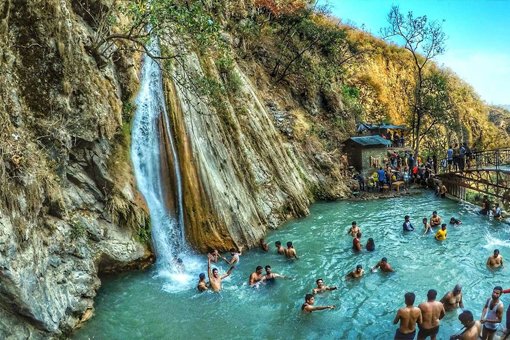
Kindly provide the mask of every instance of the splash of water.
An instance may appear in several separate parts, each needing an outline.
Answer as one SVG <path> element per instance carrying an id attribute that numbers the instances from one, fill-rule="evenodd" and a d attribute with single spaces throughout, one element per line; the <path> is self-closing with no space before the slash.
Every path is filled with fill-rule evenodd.
<path id="1" fill-rule="evenodd" d="M 491 234 L 486 234 L 485 237 L 485 239 L 487 243 L 485 246 L 482 246 L 486 249 L 490 249 L 492 250 L 497 247 L 509 247 L 510 249 L 510 241 L 506 240 L 502 240 L 490 235 Z"/>
<path id="2" fill-rule="evenodd" d="M 136 99 L 137 106 L 132 129 L 132 137 L 131 156 L 133 163 L 138 187 L 147 202 L 150 213 L 153 243 L 157 257 L 157 262 L 159 270 L 174 272 L 178 270 L 175 262 L 178 257 L 182 257 L 187 252 L 183 228 L 182 186 L 176 149 L 173 141 L 164 97 L 161 68 L 157 61 L 146 56 L 143 61 L 140 90 Z M 165 204 L 165 197 L 162 189 L 160 144 L 162 139 L 159 133 L 158 123 L 161 115 L 165 121 L 166 131 L 169 137 L 172 154 L 174 161 L 174 172 L 177 184 L 177 212 L 169 212 Z M 150 50 L 155 56 L 160 54 L 159 43 L 155 40 L 151 43 Z"/>

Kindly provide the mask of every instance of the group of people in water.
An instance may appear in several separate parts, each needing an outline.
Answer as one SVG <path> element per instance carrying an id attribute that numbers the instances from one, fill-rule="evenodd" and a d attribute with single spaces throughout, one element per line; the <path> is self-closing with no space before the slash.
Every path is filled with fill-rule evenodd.
<path id="1" fill-rule="evenodd" d="M 457 334 L 453 335 L 449 339 L 462 339 L 467 340 L 478 339 L 480 332 L 483 340 L 492 340 L 497 329 L 503 318 L 503 304 L 498 298 L 504 293 L 509 293 L 510 289 L 504 290 L 498 286 L 494 288 L 491 298 L 487 300 L 483 309 L 480 320 L 475 320 L 472 312 L 464 309 L 461 285 L 456 285 L 453 290 L 446 293 L 440 301 L 436 301 L 437 291 L 432 289 L 427 292 L 427 301 L 420 303 L 417 308 L 414 305 L 416 297 L 414 293 L 408 292 L 404 295 L 405 307 L 398 309 L 393 324 L 400 324 L 393 339 L 414 339 L 418 330 L 418 339 L 424 339 L 429 338 L 435 340 L 439 330 L 440 321 L 447 312 L 460 308 L 464 311 L 458 317 L 464 328 Z M 207 284 L 205 272 L 200 274 L 197 289 L 201 292 L 209 290 L 219 292 L 222 288 L 222 280 L 231 275 L 234 270 L 239 263 L 242 250 L 230 249 L 230 259 L 221 256 L 217 250 L 211 250 L 208 255 L 208 280 Z M 337 290 L 337 286 L 327 286 L 322 278 L 317 278 L 315 287 L 312 292 L 305 295 L 304 302 L 301 306 L 301 311 L 308 314 L 315 311 L 335 309 L 335 305 L 315 305 L 316 295 L 329 291 Z M 289 277 L 272 272 L 270 264 L 263 267 L 258 265 L 248 279 L 248 286 L 253 287 L 258 287 L 262 284 L 269 284 L 278 279 L 284 279 Z M 423 235 L 430 233 L 436 228 L 435 237 L 438 241 L 444 241 L 447 237 L 446 225 L 437 211 L 433 211 L 429 219 L 423 218 Z M 347 233 L 353 237 L 352 248 L 354 252 L 361 252 L 363 248 L 361 242 L 362 231 L 357 222 L 353 221 Z M 297 252 L 292 242 L 287 242 L 285 249 L 280 241 L 275 241 L 276 254 L 282 255 L 289 259 L 299 259 Z M 487 260 L 486 265 L 490 268 L 497 268 L 503 266 L 503 258 L 497 248 Z M 378 269 L 386 273 L 395 271 L 384 256 L 377 264 L 371 268 L 372 272 Z M 346 279 L 359 279 L 364 276 L 365 272 L 362 265 L 358 264 L 352 271 L 346 274 Z M 230 266 L 226 273 L 220 274 L 217 268 L 212 268 L 210 264 L 223 261 Z M 415 230 L 410 220 L 410 216 L 406 215 L 402 227 L 404 232 L 410 232 Z M 375 251 L 375 241 L 370 237 L 364 247 L 369 252 Z M 452 216 L 448 224 L 458 227 L 463 222 Z M 269 245 L 262 238 L 259 245 L 264 252 L 269 252 Z M 510 307 L 507 312 L 507 328 L 510 328 Z"/>

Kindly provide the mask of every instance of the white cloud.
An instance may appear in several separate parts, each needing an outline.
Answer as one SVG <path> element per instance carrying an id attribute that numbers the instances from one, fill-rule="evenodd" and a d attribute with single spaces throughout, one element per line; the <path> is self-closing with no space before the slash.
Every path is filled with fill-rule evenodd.
<path id="1" fill-rule="evenodd" d="M 438 58 L 439 63 L 451 69 L 464 80 L 473 86 L 479 95 L 489 104 L 510 104 L 510 55 L 498 53 L 463 51 L 452 51 Z"/>

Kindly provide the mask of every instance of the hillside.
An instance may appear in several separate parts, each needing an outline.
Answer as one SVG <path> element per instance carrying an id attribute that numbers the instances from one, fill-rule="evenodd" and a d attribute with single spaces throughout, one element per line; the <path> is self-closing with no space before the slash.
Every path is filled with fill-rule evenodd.
<path id="1" fill-rule="evenodd" d="M 351 197 L 351 176 L 341 143 L 354 134 L 357 121 L 410 123 L 409 96 L 415 82 L 407 52 L 339 23 L 336 19 L 310 10 L 306 1 L 294 0 L 280 4 L 269 0 L 215 1 L 196 2 L 151 0 L 151 6 L 130 1 L 92 0 L 65 0 L 7 1 L 0 8 L 0 116 L 1 122 L 0 213 L 0 338 L 44 338 L 62 336 L 92 316 L 94 299 L 100 284 L 99 273 L 145 266 L 151 261 L 149 213 L 136 187 L 129 153 L 131 121 L 136 110 L 134 99 L 138 89 L 141 54 L 150 51 L 145 28 L 149 21 L 160 39 L 163 57 L 157 58 L 164 70 L 165 93 L 172 136 L 165 136 L 163 144 L 175 138 L 182 179 L 186 240 L 198 253 L 214 247 L 220 250 L 243 246 L 253 248 L 266 233 L 289 219 L 307 215 L 309 204 L 318 199 L 330 200 Z M 429 72 L 440 72 L 447 80 L 449 104 L 447 115 L 436 123 L 424 139 L 422 153 L 443 152 L 448 143 L 465 141 L 479 149 L 510 145 L 505 110 L 489 116 L 489 109 L 469 86 L 453 74 L 431 65 Z M 168 174 L 161 184 L 169 197 L 175 194 Z"/>

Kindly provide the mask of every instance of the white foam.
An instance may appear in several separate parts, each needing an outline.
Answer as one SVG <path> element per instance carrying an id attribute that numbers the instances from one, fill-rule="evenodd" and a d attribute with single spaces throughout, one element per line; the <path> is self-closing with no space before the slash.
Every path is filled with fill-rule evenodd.
<path id="1" fill-rule="evenodd" d="M 488 249 L 492 249 L 497 246 L 500 247 L 509 247 L 510 249 L 510 241 L 506 240 L 502 240 L 492 236 L 493 235 L 487 234 L 486 233 L 485 237 L 487 244 L 482 248 Z"/>

